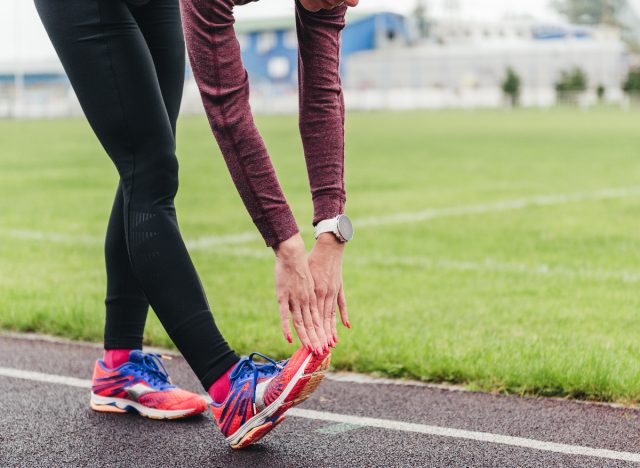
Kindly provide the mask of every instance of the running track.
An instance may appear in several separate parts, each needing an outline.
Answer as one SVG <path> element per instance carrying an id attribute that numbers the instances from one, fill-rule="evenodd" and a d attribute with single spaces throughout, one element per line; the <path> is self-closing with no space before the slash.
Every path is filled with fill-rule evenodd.
<path id="1" fill-rule="evenodd" d="M 150 421 L 134 415 L 114 415 L 93 413 L 88 407 L 88 381 L 93 360 L 100 354 L 96 346 L 0 334 L 0 467 L 103 466 L 143 467 L 176 466 L 227 466 L 316 467 L 324 466 L 503 467 L 605 467 L 632 466 L 640 462 L 640 410 L 557 400 L 547 400 L 491 395 L 418 385 L 400 385 L 352 376 L 331 375 L 314 395 L 268 437 L 255 446 L 240 452 L 231 451 L 225 444 L 209 416 L 178 422 Z M 175 381 L 192 390 L 202 391 L 182 359 L 177 358 L 167 363 Z"/>

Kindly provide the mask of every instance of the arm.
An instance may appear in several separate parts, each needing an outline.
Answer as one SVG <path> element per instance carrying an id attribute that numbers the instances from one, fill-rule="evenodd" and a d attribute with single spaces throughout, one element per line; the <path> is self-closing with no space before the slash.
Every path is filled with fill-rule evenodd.
<path id="1" fill-rule="evenodd" d="M 299 83 L 300 97 L 299 124 L 314 206 L 314 225 L 324 219 L 333 218 L 344 212 L 346 199 L 344 175 L 344 102 L 340 77 L 340 50 L 341 32 L 345 25 L 345 14 L 348 6 L 355 6 L 358 2 L 353 0 L 335 8 L 312 11 L 314 0 L 302 0 L 296 3 L 296 20 L 299 48 Z M 317 301 L 325 332 L 333 346 L 337 340 L 336 317 L 336 303 L 339 307 L 343 324 L 349 328 L 342 278 L 342 259 L 344 247 L 331 233 L 319 236 L 309 258 L 309 262 L 314 281 Z"/>
<path id="2" fill-rule="evenodd" d="M 306 262 L 304 244 L 299 234 L 296 222 L 283 194 L 265 145 L 255 125 L 249 104 L 249 86 L 247 73 L 242 63 L 240 48 L 234 31 L 233 0 L 182 0 L 185 37 L 193 70 L 211 127 L 238 191 L 252 219 L 268 245 L 276 251 L 276 287 L 281 310 L 283 333 L 290 342 L 289 313 L 292 314 L 295 329 L 305 347 L 317 351 L 327 347 L 328 342 L 320 323 L 314 291 L 313 280 Z"/>

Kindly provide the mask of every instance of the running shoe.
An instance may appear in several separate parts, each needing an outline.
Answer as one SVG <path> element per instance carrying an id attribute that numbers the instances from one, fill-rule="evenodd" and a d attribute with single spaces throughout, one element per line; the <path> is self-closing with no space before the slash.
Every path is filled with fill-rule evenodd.
<path id="1" fill-rule="evenodd" d="M 205 412 L 208 404 L 204 398 L 196 394 L 180 389 L 173 385 L 159 355 L 146 353 L 138 350 L 132 350 L 129 356 L 129 361 L 114 369 L 107 368 L 102 360 L 98 360 L 95 365 L 92 383 L 92 391 L 90 403 L 92 409 L 99 412 L 125 413 L 131 411 L 136 411 L 142 416 L 153 419 L 178 419 L 196 415 Z"/>
<path id="2" fill-rule="evenodd" d="M 330 362 L 330 353 L 318 356 L 301 347 L 288 361 L 277 362 L 259 353 L 254 353 L 240 360 L 230 375 L 231 388 L 226 400 L 222 404 L 211 403 L 211 410 L 219 428 L 233 449 L 241 449 L 258 441 L 284 420 L 284 413 L 289 409 L 305 401 L 317 388 L 323 379 Z M 265 359 L 267 363 L 257 363 L 252 360 L 256 355 Z"/>

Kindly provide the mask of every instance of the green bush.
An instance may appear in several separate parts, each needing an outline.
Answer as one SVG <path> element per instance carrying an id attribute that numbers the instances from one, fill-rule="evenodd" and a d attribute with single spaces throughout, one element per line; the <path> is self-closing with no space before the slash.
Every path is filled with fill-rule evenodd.
<path id="1" fill-rule="evenodd" d="M 502 90 L 505 95 L 510 99 L 510 103 L 513 107 L 517 106 L 519 100 L 521 84 L 521 80 L 519 76 L 510 66 L 506 72 L 505 78 L 502 84 Z"/>
<path id="2" fill-rule="evenodd" d="M 640 68 L 636 68 L 638 69 L 633 69 L 629 71 L 627 78 L 623 84 L 622 88 L 627 94 L 634 95 L 640 94 Z"/>

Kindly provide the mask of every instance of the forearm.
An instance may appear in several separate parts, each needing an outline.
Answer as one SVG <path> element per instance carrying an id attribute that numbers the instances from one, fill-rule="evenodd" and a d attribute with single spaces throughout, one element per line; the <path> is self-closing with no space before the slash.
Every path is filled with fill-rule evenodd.
<path id="1" fill-rule="evenodd" d="M 296 22 L 299 46 L 299 77 L 300 97 L 299 124 L 311 189 L 314 208 L 314 224 L 321 220 L 331 218 L 343 213 L 346 200 L 344 177 L 344 102 L 339 72 L 340 62 L 340 36 L 345 24 L 344 18 L 347 7 L 343 6 L 330 10 L 321 10 L 315 13 L 308 12 L 296 1 Z"/>
<path id="2" fill-rule="evenodd" d="M 249 86 L 247 74 L 242 63 L 240 48 L 234 31 L 233 0 L 182 0 L 183 19 L 185 24 L 185 33 L 191 64 L 211 127 L 239 193 L 251 217 L 269 246 L 274 246 L 296 234 L 298 230 L 295 220 L 283 194 L 265 145 L 254 123 L 249 103 Z"/>

